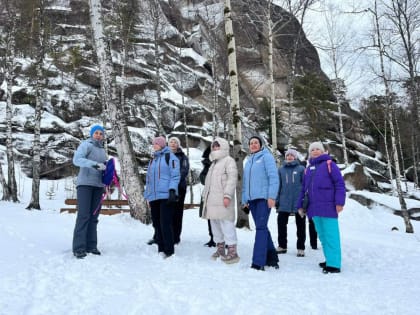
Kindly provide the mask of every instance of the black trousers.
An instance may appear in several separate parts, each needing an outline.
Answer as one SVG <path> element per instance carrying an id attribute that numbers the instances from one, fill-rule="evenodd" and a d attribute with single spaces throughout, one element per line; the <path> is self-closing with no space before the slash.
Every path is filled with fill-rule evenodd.
<path id="1" fill-rule="evenodd" d="M 167 199 L 161 199 L 150 202 L 151 211 L 153 226 L 155 227 L 156 241 L 158 245 L 158 252 L 164 252 L 168 256 L 174 254 L 174 243 L 172 223 L 174 211 L 174 208 L 167 205 Z"/>
<path id="2" fill-rule="evenodd" d="M 278 243 L 281 248 L 287 249 L 287 226 L 289 218 L 290 212 L 278 212 L 277 220 L 278 232 Z M 297 242 L 296 246 L 298 250 L 305 250 L 306 232 L 306 217 L 302 218 L 298 213 L 294 213 L 297 231 Z"/>
<path id="3" fill-rule="evenodd" d="M 178 188 L 178 201 L 175 206 L 174 208 L 174 212 L 172 224 L 173 224 L 174 242 L 175 244 L 180 243 L 181 239 L 182 225 L 183 220 L 184 204 L 186 192 L 186 188 Z"/>
<path id="4" fill-rule="evenodd" d="M 317 249 L 317 233 L 315 227 L 315 225 L 312 219 L 309 219 L 309 230 L 310 242 L 312 249 Z"/>

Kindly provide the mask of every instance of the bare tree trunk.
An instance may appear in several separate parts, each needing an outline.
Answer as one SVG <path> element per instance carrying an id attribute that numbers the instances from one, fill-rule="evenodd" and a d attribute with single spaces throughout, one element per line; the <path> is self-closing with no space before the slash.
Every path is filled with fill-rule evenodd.
<path id="1" fill-rule="evenodd" d="M 43 65 L 45 57 L 47 42 L 45 38 L 44 11 L 44 0 L 39 0 L 39 6 L 34 8 L 34 20 L 38 20 L 38 42 L 39 44 L 35 67 L 36 69 L 36 100 L 34 118 L 34 139 L 32 152 L 33 156 L 32 167 L 32 193 L 30 202 L 26 209 L 34 209 L 41 210 L 39 199 L 40 187 L 41 150 L 41 143 L 40 139 L 41 129 L 41 121 L 43 110 Z"/>
<path id="2" fill-rule="evenodd" d="M 392 150 L 393 148 L 393 156 L 394 164 L 396 171 L 396 181 L 397 191 L 401 208 L 401 212 L 403 217 L 406 228 L 406 233 L 414 233 L 413 227 L 410 221 L 409 214 L 407 210 L 407 206 L 403 197 L 403 194 L 401 186 L 400 169 L 397 147 L 396 143 L 395 130 L 393 122 L 393 103 L 391 93 L 386 75 L 384 64 L 384 48 L 382 42 L 381 33 L 379 23 L 379 18 L 377 8 L 377 1 L 375 0 L 375 5 L 374 16 L 375 20 L 376 42 L 379 53 L 380 61 L 381 73 L 385 89 L 385 94 L 388 105 L 388 122 L 390 127 Z"/>
<path id="3" fill-rule="evenodd" d="M 42 103 L 42 81 L 43 73 L 42 69 L 43 59 L 43 55 L 38 62 L 36 66 L 37 72 L 36 95 L 36 103 L 34 119 L 34 139 L 32 152 L 33 156 L 32 164 L 32 190 L 31 199 L 29 204 L 25 209 L 34 209 L 41 210 L 39 199 L 40 183 L 41 151 L 40 135 L 41 131 L 41 119 L 43 110 Z"/>
<path id="4" fill-rule="evenodd" d="M 10 194 L 9 187 L 6 182 L 3 172 L 2 166 L 0 162 L 0 185 L 1 183 L 3 190 L 2 188 L 3 193 L 1 201 L 2 200 L 8 201 L 11 199 Z"/>
<path id="5" fill-rule="evenodd" d="M 101 99 L 103 104 L 109 109 L 110 119 L 112 127 L 121 167 L 121 177 L 123 186 L 127 194 L 132 216 L 144 223 L 150 223 L 150 214 L 143 197 L 143 186 L 138 174 L 138 167 L 133 152 L 127 126 L 123 114 L 118 105 L 116 86 L 116 78 L 113 70 L 113 66 L 110 51 L 105 39 L 103 22 L 101 11 L 101 5 L 100 0 L 89 0 L 90 16 L 96 53 L 99 65 L 101 84 Z"/>
<path id="6" fill-rule="evenodd" d="M 271 110 L 270 115 L 271 119 L 271 130 L 272 150 L 274 157 L 278 157 L 277 150 L 277 130 L 276 107 L 276 103 L 275 82 L 274 77 L 273 54 L 273 25 L 271 17 L 272 4 L 272 0 L 268 1 L 267 21 L 268 33 L 268 55 L 269 71 L 270 93 L 270 106 Z"/>
<path id="7" fill-rule="evenodd" d="M 413 159 L 413 167 L 414 177 L 415 187 L 418 188 L 419 186 L 419 180 L 417 170 L 417 162 L 416 145 L 414 133 L 414 130 L 412 130 L 411 135 L 411 148 Z"/>
<path id="8" fill-rule="evenodd" d="M 230 0 L 225 0 L 224 16 L 225 26 L 225 30 L 228 48 L 228 64 L 230 84 L 230 100 L 233 131 L 233 156 L 236 162 L 238 173 L 238 177 L 236 193 L 238 214 L 236 226 L 240 228 L 245 227 L 249 227 L 249 220 L 248 215 L 243 212 L 240 205 L 242 188 L 243 166 L 242 136 L 241 127 L 241 112 L 239 100 L 238 73 L 236 59 L 236 49 L 235 38 L 233 29 L 232 12 Z"/>
<path id="9" fill-rule="evenodd" d="M 19 202 L 15 172 L 15 166 L 13 148 L 12 117 L 13 118 L 12 90 L 13 84 L 13 76 L 15 64 L 14 65 L 16 24 L 16 18 L 10 14 L 9 24 L 10 23 L 12 24 L 10 32 L 7 37 L 5 63 L 5 80 L 7 85 L 6 96 L 6 123 L 7 127 L 6 146 L 6 151 L 8 166 L 8 178 L 6 191 L 3 195 L 3 200 L 13 200 L 13 202 Z"/>

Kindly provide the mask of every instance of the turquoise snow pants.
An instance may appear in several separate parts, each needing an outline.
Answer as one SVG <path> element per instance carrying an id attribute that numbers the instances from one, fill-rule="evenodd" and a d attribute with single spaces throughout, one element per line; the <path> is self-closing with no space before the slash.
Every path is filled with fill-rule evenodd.
<path id="1" fill-rule="evenodd" d="M 313 218 L 318 236 L 322 244 L 323 251 L 326 261 L 326 265 L 332 267 L 341 268 L 341 251 L 340 238 L 339 227 L 337 218 L 332 218 L 315 216 Z"/>

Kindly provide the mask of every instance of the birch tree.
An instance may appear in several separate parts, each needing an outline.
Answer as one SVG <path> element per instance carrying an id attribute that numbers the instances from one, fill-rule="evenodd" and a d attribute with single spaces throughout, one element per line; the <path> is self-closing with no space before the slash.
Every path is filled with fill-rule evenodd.
<path id="1" fill-rule="evenodd" d="M 34 123 L 33 127 L 34 129 L 34 136 L 32 152 L 32 190 L 30 203 L 26 208 L 27 210 L 34 209 L 40 210 L 41 208 L 39 200 L 41 160 L 41 143 L 40 139 L 41 133 L 41 121 L 43 110 L 43 93 L 44 79 L 43 66 L 48 43 L 47 42 L 45 34 L 45 16 L 44 12 L 45 4 L 45 0 L 39 0 L 34 8 L 34 15 L 32 20 L 34 25 L 33 34 L 36 34 L 36 40 L 34 40 L 34 46 L 36 42 L 38 46 L 34 63 L 36 76 L 35 85 L 35 100 Z"/>
<path id="2" fill-rule="evenodd" d="M 375 40 L 375 46 L 378 51 L 380 64 L 380 73 L 383 83 L 385 91 L 385 96 L 387 104 L 388 110 L 388 117 L 387 121 L 389 125 L 390 131 L 392 150 L 392 154 L 395 170 L 397 175 L 396 178 L 396 186 L 402 215 L 406 228 L 406 233 L 414 233 L 413 227 L 410 221 L 410 217 L 408 212 L 406 203 L 404 199 L 401 184 L 399 159 L 398 154 L 398 150 L 396 142 L 395 128 L 394 126 L 392 114 L 393 114 L 393 104 L 391 92 L 388 79 L 386 74 L 384 62 L 384 54 L 385 48 L 383 44 L 380 23 L 380 18 L 378 13 L 377 0 L 374 0 L 374 9 L 369 11 L 373 13 L 374 21 L 374 29 L 376 37 Z"/>
<path id="3" fill-rule="evenodd" d="M 249 222 L 248 215 L 243 212 L 240 208 L 242 187 L 243 165 L 242 136 L 241 125 L 242 121 L 242 117 L 239 99 L 238 72 L 236 60 L 237 59 L 235 38 L 234 34 L 232 16 L 232 9 L 230 0 L 225 0 L 224 14 L 225 30 L 227 43 L 228 65 L 230 88 L 230 103 L 233 134 L 233 156 L 236 162 L 238 173 L 237 190 L 236 188 L 238 214 L 237 223 L 237 227 L 249 227 Z"/>
<path id="4" fill-rule="evenodd" d="M 18 202 L 18 191 L 16 182 L 13 139 L 12 126 L 13 111 L 12 96 L 12 90 L 14 75 L 16 64 L 15 65 L 16 42 L 15 42 L 17 30 L 17 9 L 11 1 L 4 0 L 2 4 L 6 12 L 6 17 L 7 21 L 4 32 L 5 36 L 3 40 L 5 44 L 5 54 L 3 59 L 2 57 L 2 67 L 4 70 L 4 79 L 7 85 L 6 92 L 6 152 L 8 167 L 8 177 L 7 184 L 4 180 L 4 186 L 3 200 L 11 200 L 14 202 Z"/>
<path id="5" fill-rule="evenodd" d="M 90 17 L 94 44 L 98 62 L 101 85 L 100 94 L 102 103 L 109 111 L 109 115 L 116 146 L 119 153 L 119 157 L 121 169 L 121 177 L 123 186 L 128 196 L 128 200 L 131 211 L 131 215 L 144 223 L 150 223 L 150 213 L 143 197 L 143 185 L 140 180 L 138 170 L 138 166 L 135 160 L 126 122 L 124 118 L 124 114 L 119 107 L 116 85 L 116 76 L 113 69 L 113 65 L 109 46 L 104 35 L 104 28 L 102 14 L 102 9 L 100 0 L 89 0 Z"/>

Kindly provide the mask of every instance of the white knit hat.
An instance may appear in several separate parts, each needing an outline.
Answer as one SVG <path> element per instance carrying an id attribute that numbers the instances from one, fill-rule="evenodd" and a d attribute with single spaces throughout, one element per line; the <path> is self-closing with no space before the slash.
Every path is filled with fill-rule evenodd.
<path id="1" fill-rule="evenodd" d="M 179 148 L 181 148 L 181 143 L 179 138 L 175 137 L 170 137 L 168 141 L 168 143 L 172 140 L 176 142 Z"/>
<path id="2" fill-rule="evenodd" d="M 320 142 L 315 142 L 311 143 L 308 149 L 309 155 L 313 149 L 318 149 L 323 152 L 325 152 L 325 150 L 323 144 Z"/>
<path id="3" fill-rule="evenodd" d="M 292 149 L 288 149 L 285 153 L 285 157 L 287 157 L 287 155 L 291 155 L 296 159 L 297 159 L 298 153 L 296 150 Z"/>

